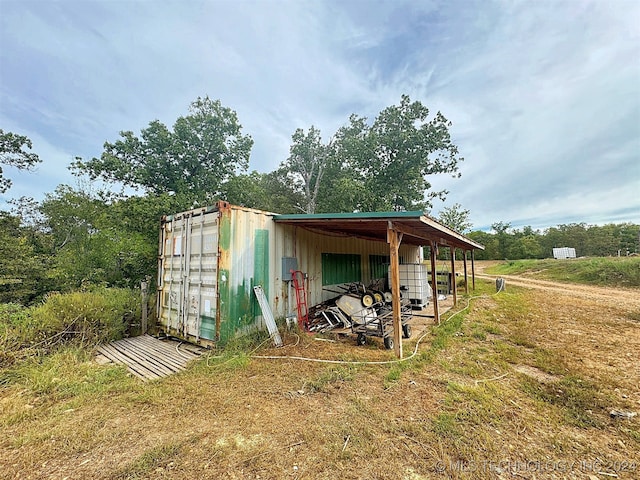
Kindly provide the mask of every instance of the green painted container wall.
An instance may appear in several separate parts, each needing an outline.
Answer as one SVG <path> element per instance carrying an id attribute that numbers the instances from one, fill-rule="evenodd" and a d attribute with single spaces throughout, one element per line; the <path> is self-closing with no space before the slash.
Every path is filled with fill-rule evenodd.
<path id="1" fill-rule="evenodd" d="M 227 209 L 221 209 L 220 226 L 220 263 L 218 284 L 219 288 L 219 342 L 224 343 L 237 336 L 263 327 L 262 314 L 253 291 L 254 286 L 261 285 L 272 308 L 278 304 L 272 293 L 272 287 L 276 254 L 272 247 L 272 239 L 275 230 L 271 215 L 264 212 L 234 206 Z"/>
<path id="2" fill-rule="evenodd" d="M 387 278 L 389 269 L 390 259 L 390 255 L 369 255 L 369 268 L 370 274 L 372 278 Z"/>
<path id="3" fill-rule="evenodd" d="M 362 255 L 358 254 L 330 253 L 321 253 L 322 267 L 322 286 L 341 284 L 349 282 L 357 282 L 361 281 L 362 275 Z"/>

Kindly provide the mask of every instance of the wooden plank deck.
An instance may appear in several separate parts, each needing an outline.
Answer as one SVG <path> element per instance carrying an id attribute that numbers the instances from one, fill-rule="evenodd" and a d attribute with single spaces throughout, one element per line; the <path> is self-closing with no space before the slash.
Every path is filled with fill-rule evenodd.
<path id="1" fill-rule="evenodd" d="M 190 345 L 186 348 L 179 342 L 171 340 L 160 340 L 148 335 L 122 339 L 97 347 L 97 354 L 106 358 L 103 363 L 111 362 L 126 365 L 128 370 L 134 375 L 144 381 L 162 378 L 185 369 L 187 364 L 200 356 L 205 349 Z"/>

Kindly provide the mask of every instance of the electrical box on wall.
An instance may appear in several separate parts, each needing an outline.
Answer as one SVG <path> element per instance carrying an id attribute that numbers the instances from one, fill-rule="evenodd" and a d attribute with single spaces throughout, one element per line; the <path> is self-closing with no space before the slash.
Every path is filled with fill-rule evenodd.
<path id="1" fill-rule="evenodd" d="M 291 281 L 292 277 L 291 270 L 295 271 L 298 270 L 297 258 L 293 257 L 282 257 L 282 281 Z"/>

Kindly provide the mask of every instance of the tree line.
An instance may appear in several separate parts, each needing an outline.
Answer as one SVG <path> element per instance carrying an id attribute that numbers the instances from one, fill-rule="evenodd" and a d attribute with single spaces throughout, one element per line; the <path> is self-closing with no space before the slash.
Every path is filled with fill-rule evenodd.
<path id="1" fill-rule="evenodd" d="M 159 217 L 225 199 L 233 204 L 280 213 L 301 213 L 430 210 L 434 199 L 445 199 L 449 191 L 434 191 L 428 179 L 439 173 L 459 177 L 459 165 L 463 160 L 450 136 L 451 123 L 439 112 L 432 116 L 426 106 L 403 95 L 398 104 L 383 109 L 373 120 L 354 114 L 327 140 L 315 126 L 293 131 L 288 157 L 272 172 L 247 171 L 253 139 L 244 132 L 235 111 L 208 97 L 199 98 L 191 104 L 187 115 L 179 117 L 171 128 L 154 119 L 137 135 L 130 131 L 122 131 L 117 140 L 105 142 L 100 157 L 88 159 L 76 158 L 69 168 L 78 178 L 78 186 L 60 185 L 38 202 L 30 198 L 13 199 L 10 211 L 0 211 L 0 302 L 32 303 L 50 291 L 69 291 L 89 285 L 136 287 L 147 275 L 155 279 Z M 468 235 L 488 247 L 477 258 L 534 258 L 548 255 L 547 240 L 586 249 L 579 254 L 590 255 L 588 239 L 579 245 L 570 238 L 580 230 L 559 227 L 555 232 L 509 231 L 509 224 L 498 223 L 495 233 L 472 232 Z M 0 163 L 28 170 L 42 160 L 32 150 L 29 138 L 0 130 Z M 469 211 L 457 205 L 442 210 L 438 219 L 458 231 L 469 232 Z M 627 248 L 628 231 L 635 226 L 618 226 L 611 235 L 621 239 L 617 248 Z M 0 194 L 12 186 L 0 168 Z M 106 188 L 96 189 L 94 180 L 101 180 Z M 610 254 L 604 247 L 612 242 L 602 239 L 603 254 Z M 596 232 L 591 227 L 583 226 L 589 235 Z"/>
<path id="2" fill-rule="evenodd" d="M 540 259 L 553 257 L 553 248 L 566 247 L 575 248 L 577 256 L 582 257 L 625 256 L 640 253 L 640 225 L 630 223 L 599 225 L 589 225 L 585 223 L 564 224 L 542 230 L 535 230 L 530 227 L 524 227 L 520 229 L 512 229 L 509 223 L 497 222 L 492 225 L 492 232 L 474 231 L 466 235 L 485 246 L 485 250 L 475 252 L 475 259 Z"/>

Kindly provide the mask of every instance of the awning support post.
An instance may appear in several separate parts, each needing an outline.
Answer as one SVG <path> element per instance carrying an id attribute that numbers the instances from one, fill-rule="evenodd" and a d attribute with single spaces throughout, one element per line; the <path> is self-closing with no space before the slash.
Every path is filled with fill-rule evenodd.
<path id="1" fill-rule="evenodd" d="M 471 250 L 471 260 L 472 278 L 472 288 L 475 292 L 475 277 L 474 258 L 474 250 Z"/>
<path id="2" fill-rule="evenodd" d="M 438 301 L 438 288 L 437 283 L 436 260 L 436 249 L 437 245 L 434 241 L 429 241 L 430 249 L 430 259 L 432 276 L 432 298 L 434 309 L 434 316 L 437 324 L 439 325 L 440 321 Z"/>
<path id="3" fill-rule="evenodd" d="M 464 274 L 465 294 L 468 295 L 469 293 L 468 285 L 467 264 L 467 250 L 463 250 L 463 262 Z"/>
<path id="4" fill-rule="evenodd" d="M 402 234 L 394 229 L 392 222 L 388 222 L 387 237 L 387 241 L 390 247 L 390 263 L 391 279 L 392 305 L 393 327 L 393 341 L 395 354 L 400 360 L 403 356 L 402 341 L 401 309 L 399 262 L 399 248 L 402 238 Z"/>
<path id="5" fill-rule="evenodd" d="M 453 297 L 454 306 L 457 305 L 457 287 L 456 282 L 455 259 L 455 247 L 451 246 L 450 248 L 451 260 L 451 289 Z"/>

